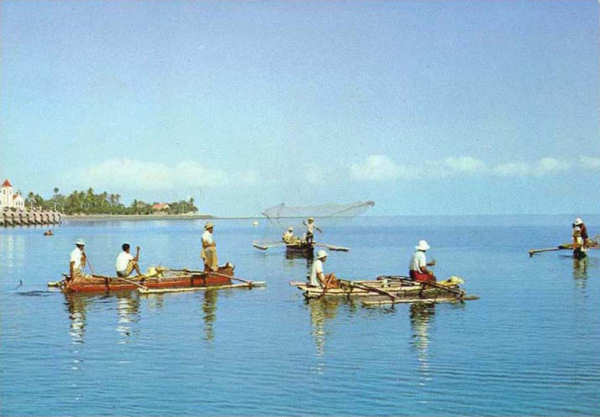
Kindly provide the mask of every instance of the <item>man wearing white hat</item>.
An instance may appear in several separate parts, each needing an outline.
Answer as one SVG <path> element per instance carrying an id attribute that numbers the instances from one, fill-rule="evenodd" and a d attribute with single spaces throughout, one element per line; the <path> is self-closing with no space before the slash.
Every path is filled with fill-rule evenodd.
<path id="1" fill-rule="evenodd" d="M 304 220 L 303 223 L 307 229 L 305 235 L 305 241 L 310 244 L 312 244 L 314 237 L 314 231 L 315 229 L 321 233 L 322 233 L 321 229 L 316 226 L 314 222 L 314 218 L 313 217 L 309 217 L 306 222 Z"/>
<path id="2" fill-rule="evenodd" d="M 202 236 L 202 249 L 201 256 L 204 262 L 204 271 L 218 271 L 218 261 L 216 249 L 216 244 L 214 241 L 212 233 L 213 233 L 214 227 L 213 223 L 207 222 L 204 227 L 205 231 Z"/>
<path id="3" fill-rule="evenodd" d="M 427 266 L 431 266 L 435 265 L 435 260 L 427 264 L 425 252 L 431 248 L 425 240 L 420 240 L 418 244 L 415 248 L 416 250 L 411 259 L 409 267 L 409 275 L 412 280 L 420 282 L 435 282 L 436 278 L 432 271 L 428 270 Z"/>
<path id="4" fill-rule="evenodd" d="M 327 258 L 327 253 L 323 250 L 319 250 L 316 255 L 316 260 L 314 260 L 309 277 L 309 285 L 323 288 L 327 289 L 337 287 L 338 282 L 333 273 L 325 275 L 323 272 L 323 262 L 325 262 Z"/>
<path id="5" fill-rule="evenodd" d="M 282 239 L 286 244 L 291 244 L 295 243 L 296 240 L 293 231 L 293 227 L 289 227 L 285 233 L 283 234 Z"/>
<path id="6" fill-rule="evenodd" d="M 85 241 L 82 239 L 78 239 L 75 243 L 76 247 L 70 254 L 70 262 L 69 267 L 70 279 L 72 279 L 83 276 L 83 271 L 85 266 L 86 260 L 86 255 L 84 251 Z"/>

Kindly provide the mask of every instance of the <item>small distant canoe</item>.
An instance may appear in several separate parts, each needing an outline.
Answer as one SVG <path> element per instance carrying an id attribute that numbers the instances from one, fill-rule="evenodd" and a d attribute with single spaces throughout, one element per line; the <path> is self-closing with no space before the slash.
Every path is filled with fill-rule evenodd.
<path id="1" fill-rule="evenodd" d="M 340 279 L 339 288 L 330 288 L 324 291 L 323 288 L 311 286 L 305 282 L 291 281 L 290 285 L 300 289 L 306 299 L 315 299 L 325 297 L 342 297 L 354 299 L 361 299 L 365 305 L 377 305 L 401 303 L 426 302 L 452 302 L 478 299 L 479 297 L 466 294 L 458 284 L 454 284 L 448 280 L 436 283 L 424 283 L 416 282 L 404 277 L 389 279 L 385 278 L 374 280 L 358 280 L 352 281 Z"/>
<path id="2" fill-rule="evenodd" d="M 182 291 L 190 291 L 206 289 L 238 288 L 243 287 L 249 288 L 263 286 L 263 282 L 241 280 L 233 276 L 234 267 L 230 263 L 220 267 L 216 272 L 210 271 L 166 270 L 155 276 L 144 276 L 137 278 L 132 277 L 124 278 L 113 276 L 92 275 L 88 277 L 80 278 L 73 280 L 65 278 L 64 280 L 56 282 L 49 282 L 47 286 L 60 287 L 64 292 L 85 293 L 98 293 L 137 290 L 141 293 L 147 294 L 152 293 Z M 241 281 L 241 283 L 233 283 L 232 280 Z"/>
<path id="3" fill-rule="evenodd" d="M 314 247 L 315 247 L 314 243 L 299 242 L 295 244 L 286 244 L 286 255 L 292 255 L 308 257 L 312 258 L 314 255 Z"/>
<path id="4" fill-rule="evenodd" d="M 537 249 L 532 249 L 528 251 L 529 256 L 531 257 L 536 254 L 545 252 L 565 250 L 573 250 L 573 243 L 566 243 L 553 247 Z M 600 245 L 598 240 L 591 240 L 587 249 L 600 249 Z"/>

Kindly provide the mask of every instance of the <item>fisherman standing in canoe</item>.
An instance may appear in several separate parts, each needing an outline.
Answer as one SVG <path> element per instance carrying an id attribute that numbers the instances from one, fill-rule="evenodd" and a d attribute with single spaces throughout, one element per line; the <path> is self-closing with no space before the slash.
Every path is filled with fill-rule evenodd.
<path id="1" fill-rule="evenodd" d="M 309 283 L 311 286 L 325 288 L 323 289 L 336 288 L 340 285 L 334 274 L 332 273 L 325 275 L 323 272 L 323 262 L 325 262 L 327 258 L 327 253 L 323 250 L 318 250 L 316 258 L 311 267 L 311 271 L 309 277 Z"/>
<path id="2" fill-rule="evenodd" d="M 583 237 L 582 229 L 577 225 L 574 224 L 572 238 L 573 236 L 573 257 L 576 259 L 582 259 L 587 256 L 586 252 L 587 250 L 586 245 L 586 241 Z"/>
<path id="3" fill-rule="evenodd" d="M 314 235 L 314 229 L 315 229 L 321 233 L 322 233 L 321 229 L 316 226 L 314 222 L 314 218 L 313 217 L 309 217 L 306 222 L 303 219 L 303 224 L 305 225 L 307 229 L 305 235 L 305 241 L 308 245 L 313 243 Z"/>
<path id="4" fill-rule="evenodd" d="M 416 250 L 411 259 L 409 267 L 409 275 L 412 280 L 419 282 L 436 282 L 436 278 L 432 271 L 431 271 L 426 267 L 435 265 L 435 261 L 427 262 L 425 253 L 430 247 L 425 240 L 420 240 L 417 246 L 414 246 Z"/>
<path id="5" fill-rule="evenodd" d="M 202 249 L 201 256 L 204 262 L 204 271 L 218 271 L 218 262 L 216 248 L 216 243 L 214 242 L 213 235 L 214 226 L 211 222 L 207 222 L 204 227 L 205 231 L 202 236 Z"/>
<path id="6" fill-rule="evenodd" d="M 84 270 L 87 258 L 84 251 L 85 241 L 82 239 L 78 239 L 75 243 L 75 249 L 70 253 L 69 274 L 69 279 L 73 280 L 84 277 L 83 269 Z"/>
<path id="7" fill-rule="evenodd" d="M 116 270 L 117 276 L 124 278 L 129 276 L 134 269 L 137 273 L 138 276 L 142 275 L 139 268 L 138 264 L 140 252 L 140 248 L 138 245 L 136 248 L 136 256 L 131 255 L 130 250 L 130 246 L 127 242 L 122 245 L 122 252 L 117 256 L 116 261 Z"/>

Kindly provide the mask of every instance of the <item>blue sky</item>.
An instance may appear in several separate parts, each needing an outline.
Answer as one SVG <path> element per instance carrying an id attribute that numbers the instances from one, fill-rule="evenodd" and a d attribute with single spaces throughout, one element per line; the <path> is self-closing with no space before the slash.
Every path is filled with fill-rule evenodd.
<path id="1" fill-rule="evenodd" d="M 597 1 L 331 1 L 212 2 L 190 1 L 4 1 L 0 2 L 0 174 L 25 193 L 32 191 L 50 196 L 55 185 L 65 193 L 91 186 L 96 190 L 122 194 L 124 200 L 168 201 L 194 197 L 201 212 L 225 216 L 252 215 L 281 202 L 293 205 L 375 200 L 371 214 L 599 213 L 600 205 L 600 102 L 599 5 Z"/>

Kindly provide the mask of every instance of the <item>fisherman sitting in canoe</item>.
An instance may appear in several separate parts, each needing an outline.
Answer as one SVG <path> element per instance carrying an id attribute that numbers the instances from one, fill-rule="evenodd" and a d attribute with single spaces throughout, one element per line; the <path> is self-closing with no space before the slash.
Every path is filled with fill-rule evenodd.
<path id="1" fill-rule="evenodd" d="M 414 246 L 416 250 L 411 259 L 409 267 L 409 276 L 413 281 L 422 282 L 436 282 L 436 278 L 432 271 L 431 271 L 426 267 L 436 265 L 434 260 L 427 264 L 425 252 L 431 248 L 425 240 L 420 240 L 417 246 Z"/>
<path id="2" fill-rule="evenodd" d="M 322 233 L 321 229 L 316 226 L 314 222 L 314 218 L 313 217 L 309 217 L 306 222 L 303 219 L 303 224 L 305 225 L 307 230 L 306 229 L 305 237 L 304 239 L 307 244 L 311 244 L 313 243 L 314 235 L 314 229 L 315 229 L 321 233 Z"/>
<path id="3" fill-rule="evenodd" d="M 134 269 L 137 273 L 138 276 L 142 275 L 139 268 L 138 264 L 140 252 L 140 248 L 138 245 L 136 248 L 136 256 L 131 255 L 130 250 L 130 246 L 127 242 L 122 245 L 122 252 L 117 256 L 116 261 L 116 272 L 117 276 L 124 278 L 129 276 Z"/>
<path id="4" fill-rule="evenodd" d="M 297 243 L 298 238 L 294 235 L 293 231 L 293 227 L 289 227 L 285 233 L 283 234 L 282 239 L 286 244 L 293 244 Z"/>
<path id="5" fill-rule="evenodd" d="M 339 288 L 339 282 L 333 273 L 330 273 L 326 275 L 323 272 L 323 262 L 325 262 L 327 258 L 327 253 L 323 250 L 318 250 L 316 258 L 311 267 L 311 271 L 309 277 L 309 285 L 316 287 L 320 287 L 326 289 L 335 288 Z"/>
<path id="6" fill-rule="evenodd" d="M 218 261 L 216 249 L 216 243 L 214 242 L 213 235 L 214 226 L 211 222 L 207 222 L 204 227 L 205 231 L 202 236 L 202 249 L 201 256 L 204 262 L 204 271 L 218 271 Z"/>
<path id="7" fill-rule="evenodd" d="M 84 278 L 85 276 L 83 272 L 87 259 L 86 255 L 84 251 L 85 241 L 82 239 L 78 239 L 75 243 L 76 247 L 70 254 L 69 273 L 69 277 L 66 279 L 72 280 L 76 280 L 80 278 Z"/>

